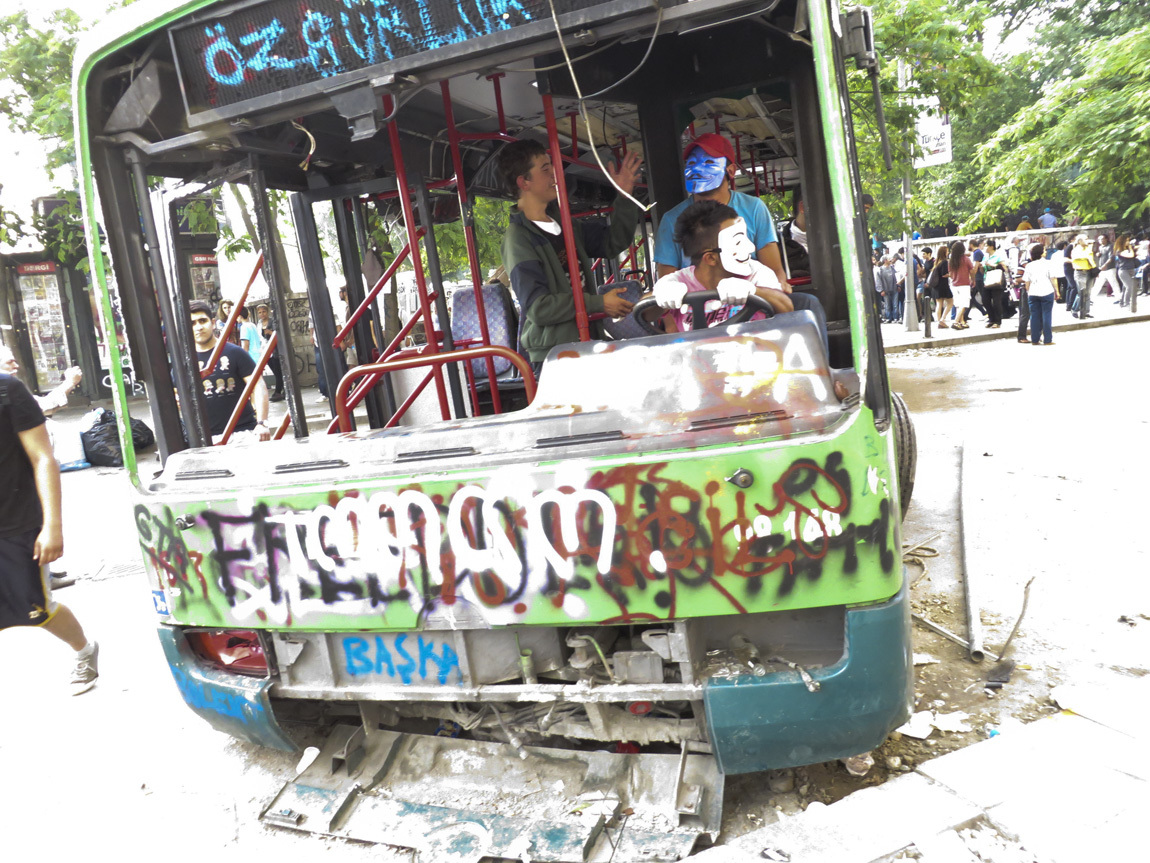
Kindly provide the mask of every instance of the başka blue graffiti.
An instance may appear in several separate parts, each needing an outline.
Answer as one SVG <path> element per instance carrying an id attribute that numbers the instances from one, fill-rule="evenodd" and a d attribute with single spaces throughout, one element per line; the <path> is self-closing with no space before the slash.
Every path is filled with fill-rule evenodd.
<path id="1" fill-rule="evenodd" d="M 400 679 L 404 685 L 410 685 L 417 677 L 424 682 L 429 679 L 429 663 L 435 667 L 432 673 L 440 685 L 447 684 L 451 674 L 455 672 L 455 683 L 462 684 L 462 676 L 458 656 L 449 644 L 425 639 L 423 635 L 418 635 L 411 644 L 406 644 L 409 640 L 409 634 L 399 634 L 392 636 L 375 636 L 374 643 L 363 637 L 345 637 L 342 641 L 348 675 L 354 676 L 386 673 L 390 677 Z M 412 655 L 409 647 L 414 647 L 416 656 Z M 392 643 L 391 647 L 386 646 L 389 639 Z"/>

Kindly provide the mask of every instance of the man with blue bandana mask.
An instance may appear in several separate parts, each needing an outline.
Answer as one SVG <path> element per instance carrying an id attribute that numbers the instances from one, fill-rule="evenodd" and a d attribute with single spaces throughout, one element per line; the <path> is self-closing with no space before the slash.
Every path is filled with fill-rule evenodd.
<path id="1" fill-rule="evenodd" d="M 690 266 L 690 262 L 674 239 L 675 225 L 682 212 L 693 202 L 699 200 L 712 200 L 731 207 L 746 223 L 748 236 L 755 245 L 756 259 L 774 272 L 787 291 L 786 275 L 781 258 L 774 223 L 766 206 L 759 198 L 732 190 L 728 181 L 734 178 L 737 166 L 733 147 L 727 139 L 715 132 L 698 136 L 684 151 L 684 176 L 688 198 L 662 216 L 656 238 L 654 257 L 659 277 Z"/>
<path id="2" fill-rule="evenodd" d="M 734 178 L 737 165 L 732 146 L 721 134 L 708 133 L 698 136 L 684 151 L 684 178 L 689 197 L 662 216 L 656 237 L 654 258 L 660 278 L 691 266 L 691 262 L 675 239 L 676 224 L 684 211 L 694 202 L 708 200 L 731 207 L 745 225 L 745 232 L 754 250 L 754 260 L 775 274 L 781 293 L 775 311 L 808 310 L 814 314 L 825 344 L 826 340 L 826 313 L 815 294 L 792 291 L 783 264 L 774 222 L 765 204 L 760 198 L 732 190 L 728 181 Z"/>

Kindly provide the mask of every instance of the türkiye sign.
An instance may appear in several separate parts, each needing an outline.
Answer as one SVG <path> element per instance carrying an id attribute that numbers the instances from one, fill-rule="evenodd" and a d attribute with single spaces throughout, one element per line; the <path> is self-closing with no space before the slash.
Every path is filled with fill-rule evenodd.
<path id="1" fill-rule="evenodd" d="M 189 109 L 193 113 L 223 107 L 424 52 L 513 29 L 518 26 L 552 18 L 548 0 L 303 0 L 272 0 L 266 3 L 222 10 L 218 15 L 173 28 L 171 34 Z M 555 13 L 561 14 L 605 4 L 606 0 L 554 0 Z"/>
<path id="2" fill-rule="evenodd" d="M 921 151 L 914 161 L 915 169 L 949 163 L 952 159 L 952 132 L 949 115 L 942 112 L 937 97 L 932 97 L 925 99 L 917 99 L 912 102 L 919 111 L 915 124 L 917 140 Z"/>

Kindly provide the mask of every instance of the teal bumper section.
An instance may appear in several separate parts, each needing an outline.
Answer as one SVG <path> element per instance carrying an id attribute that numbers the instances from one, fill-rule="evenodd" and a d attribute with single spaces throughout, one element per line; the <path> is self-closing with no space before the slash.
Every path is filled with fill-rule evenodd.
<path id="1" fill-rule="evenodd" d="M 181 633 L 168 627 L 158 627 L 158 634 L 167 660 L 180 693 L 190 708 L 215 728 L 237 738 L 259 745 L 290 751 L 298 748 L 284 733 L 275 718 L 267 692 L 272 680 L 238 675 L 202 666 L 191 651 Z"/>
<path id="2" fill-rule="evenodd" d="M 902 591 L 887 603 L 846 611 L 846 647 L 843 658 L 833 666 L 810 670 L 810 676 L 821 683 L 818 691 L 810 692 L 797 672 L 789 671 L 761 677 L 748 676 L 710 680 L 703 692 L 708 726 L 720 769 L 728 775 L 803 765 L 847 757 L 873 749 L 908 718 L 913 698 L 913 664 L 910 636 L 910 611 L 905 579 Z"/>

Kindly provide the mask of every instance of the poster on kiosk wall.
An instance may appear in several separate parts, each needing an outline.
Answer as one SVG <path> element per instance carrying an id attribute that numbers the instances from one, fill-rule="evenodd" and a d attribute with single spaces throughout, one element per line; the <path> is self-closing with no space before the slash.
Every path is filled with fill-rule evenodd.
<path id="1" fill-rule="evenodd" d="M 37 389 L 42 392 L 49 390 L 59 382 L 64 371 L 73 364 L 68 344 L 59 280 L 59 272 L 54 262 L 21 263 L 17 267 L 17 280 L 30 342 Z"/>

